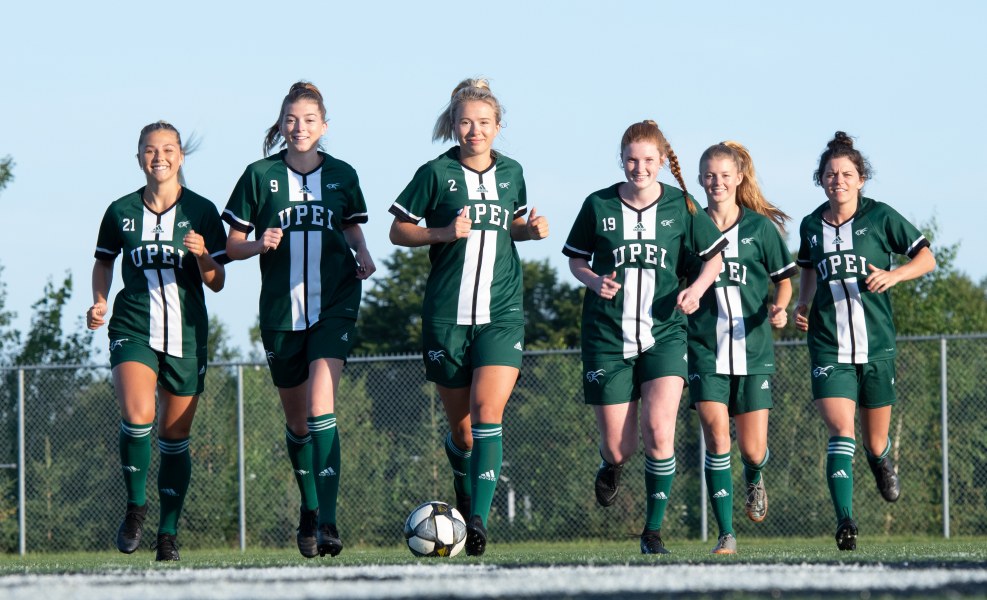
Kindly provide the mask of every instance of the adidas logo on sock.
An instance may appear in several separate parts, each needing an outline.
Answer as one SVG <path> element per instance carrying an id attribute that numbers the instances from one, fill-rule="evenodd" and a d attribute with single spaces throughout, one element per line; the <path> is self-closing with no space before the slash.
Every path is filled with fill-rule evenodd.
<path id="1" fill-rule="evenodd" d="M 478 476 L 480 480 L 492 481 L 496 481 L 496 477 L 493 470 L 489 470 Z"/>
<path id="2" fill-rule="evenodd" d="M 661 500 L 668 500 L 668 496 L 663 492 L 662 491 L 658 491 L 650 496 L 651 498 Z"/>
<path id="3" fill-rule="evenodd" d="M 318 476 L 321 477 L 329 477 L 334 476 L 337 474 L 336 473 L 332 467 L 327 467 L 327 468 L 320 472 L 319 472 Z"/>
<path id="4" fill-rule="evenodd" d="M 765 390 L 769 389 L 769 384 L 768 380 L 765 380 L 760 387 L 760 389 Z"/>
<path id="5" fill-rule="evenodd" d="M 166 495 L 174 497 L 178 497 L 179 493 L 172 488 L 161 488 L 158 492 L 162 495 Z"/>
<path id="6" fill-rule="evenodd" d="M 139 467 L 127 465 L 123 465 L 121 470 L 131 473 L 135 473 L 140 471 Z"/>
<path id="7" fill-rule="evenodd" d="M 724 489 L 722 489 L 718 491 L 711 497 L 716 498 L 725 498 L 729 496 L 730 494 Z"/>
<path id="8" fill-rule="evenodd" d="M 309 474 L 309 471 L 307 471 L 303 469 L 294 470 L 295 473 L 302 476 Z"/>
<path id="9" fill-rule="evenodd" d="M 831 475 L 831 478 L 836 478 L 849 479 L 849 477 L 847 473 L 842 469 L 838 470 L 840 471 L 837 471 Z"/>

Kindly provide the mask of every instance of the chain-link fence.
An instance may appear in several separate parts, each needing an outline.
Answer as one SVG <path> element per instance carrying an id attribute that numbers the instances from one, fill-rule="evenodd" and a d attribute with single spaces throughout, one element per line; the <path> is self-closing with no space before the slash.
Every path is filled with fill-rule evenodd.
<path id="1" fill-rule="evenodd" d="M 0 551 L 62 551 L 111 547 L 126 503 L 117 447 L 119 414 L 106 367 L 0 369 Z M 897 402 L 891 426 L 892 452 L 904 485 L 900 501 L 887 505 L 878 494 L 861 450 L 855 456 L 854 512 L 862 531 L 869 535 L 987 535 L 987 402 L 980 379 L 987 335 L 901 339 L 897 364 Z M 596 506 L 592 482 L 599 461 L 597 432 L 591 409 L 583 404 L 578 351 L 529 352 L 504 418 L 504 465 L 489 523 L 492 541 L 616 538 L 641 532 L 644 506 L 643 458 L 638 454 L 624 470 L 623 486 L 614 507 Z M 346 367 L 336 407 L 343 454 L 338 522 L 346 544 L 392 545 L 399 542 L 403 518 L 420 502 L 432 499 L 453 501 L 451 475 L 442 445 L 447 430 L 441 404 L 417 357 L 353 358 Z M 180 539 L 185 547 L 293 547 L 299 499 L 285 448 L 283 415 L 265 364 L 211 366 L 192 431 L 193 478 L 180 526 Z M 807 351 L 803 342 L 778 343 L 769 442 L 772 457 L 764 472 L 770 503 L 767 521 L 755 525 L 743 517 L 740 457 L 734 449 L 735 525 L 738 537 L 831 535 L 835 521 L 825 479 L 827 432 L 811 401 Z M 678 469 L 663 530 L 665 538 L 696 538 L 705 534 L 707 504 L 702 491 L 702 460 L 698 420 L 684 398 L 679 414 L 676 454 Z M 148 484 L 151 531 L 157 525 L 156 451 Z"/>

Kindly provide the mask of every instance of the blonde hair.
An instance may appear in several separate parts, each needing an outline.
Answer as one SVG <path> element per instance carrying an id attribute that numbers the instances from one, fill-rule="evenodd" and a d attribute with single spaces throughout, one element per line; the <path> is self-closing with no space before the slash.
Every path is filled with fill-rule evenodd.
<path id="1" fill-rule="evenodd" d="M 452 141 L 456 139 L 455 130 L 455 124 L 460 107 L 468 101 L 481 101 L 486 102 L 494 109 L 496 122 L 500 124 L 503 112 L 501 105 L 490 89 L 488 80 L 484 78 L 468 78 L 460 82 L 453 91 L 449 102 L 437 119 L 433 130 L 432 141 Z"/>
<path id="2" fill-rule="evenodd" d="M 654 120 L 646 120 L 629 126 L 622 136 L 620 147 L 621 160 L 628 145 L 637 142 L 649 142 L 654 143 L 661 155 L 667 157 L 669 168 L 682 189 L 686 205 L 690 214 L 696 214 L 697 210 L 694 203 L 689 197 L 686 185 L 682 176 L 679 161 L 670 144 Z"/>
<path id="3" fill-rule="evenodd" d="M 699 179 L 702 184 L 703 165 L 714 158 L 727 158 L 733 161 L 738 171 L 742 174 L 743 178 L 736 191 L 736 200 L 739 205 L 765 216 L 772 220 L 781 232 L 785 234 L 785 224 L 791 217 L 768 201 L 764 196 L 759 186 L 752 158 L 747 148 L 738 142 L 727 140 L 707 148 L 701 156 L 699 163 L 700 174 Z"/>
<path id="4" fill-rule="evenodd" d="M 276 146 L 284 146 L 286 143 L 282 136 L 280 128 L 287 106 L 301 100 L 309 100 L 317 103 L 320 115 L 324 122 L 326 118 L 326 109 L 322 94 L 314 84 L 301 80 L 291 85 L 288 93 L 283 99 L 278 119 L 268 130 L 265 137 L 263 148 L 264 157 L 269 155 Z"/>

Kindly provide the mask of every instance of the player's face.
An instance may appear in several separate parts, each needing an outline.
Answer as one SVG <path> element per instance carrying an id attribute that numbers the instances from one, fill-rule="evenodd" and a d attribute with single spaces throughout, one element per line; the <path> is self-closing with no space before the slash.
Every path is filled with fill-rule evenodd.
<path id="1" fill-rule="evenodd" d="M 457 116 L 456 127 L 460 151 L 463 157 L 479 156 L 489 154 L 493 142 L 500 130 L 500 125 L 497 121 L 495 108 L 485 101 L 468 101 L 462 105 Z"/>
<path id="2" fill-rule="evenodd" d="M 304 153 L 317 149 L 320 138 L 327 131 L 327 125 L 319 109 L 318 103 L 312 100 L 303 99 L 286 106 L 280 127 L 282 136 L 286 141 L 289 151 L 296 153 Z"/>
<path id="3" fill-rule="evenodd" d="M 177 179 L 179 170 L 183 162 L 184 157 L 177 134 L 169 130 L 161 129 L 150 132 L 142 138 L 139 150 L 138 159 L 141 168 L 144 172 L 148 182 L 162 183 L 173 179 Z"/>
<path id="4" fill-rule="evenodd" d="M 700 176 L 708 201 L 712 204 L 729 203 L 736 203 L 736 191 L 743 178 L 742 174 L 738 171 L 736 163 L 730 157 L 713 157 L 703 164 Z"/>
<path id="5" fill-rule="evenodd" d="M 861 177 L 853 161 L 846 157 L 830 159 L 826 165 L 822 178 L 822 186 L 830 202 L 837 205 L 844 205 L 857 202 L 860 191 L 864 185 L 864 181 Z"/>
<path id="6" fill-rule="evenodd" d="M 636 190 L 645 190 L 655 185 L 657 176 L 664 159 L 656 145 L 650 141 L 639 141 L 628 144 L 624 149 L 621 157 L 626 178 L 629 184 Z"/>

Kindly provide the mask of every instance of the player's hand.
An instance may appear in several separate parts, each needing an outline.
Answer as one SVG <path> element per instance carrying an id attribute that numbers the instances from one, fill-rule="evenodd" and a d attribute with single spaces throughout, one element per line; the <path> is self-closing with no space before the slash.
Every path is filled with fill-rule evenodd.
<path id="1" fill-rule="evenodd" d="M 548 237 L 549 233 L 549 225 L 547 219 L 542 216 L 536 216 L 536 209 L 533 207 L 528 217 L 526 224 L 530 239 L 535 240 L 539 240 Z"/>
<path id="2" fill-rule="evenodd" d="M 101 301 L 93 304 L 88 310 L 86 314 L 87 324 L 88 329 L 95 330 L 105 324 L 105 317 L 107 310 L 107 306 L 105 301 Z"/>
<path id="3" fill-rule="evenodd" d="M 808 317 L 809 307 L 805 304 L 798 304 L 793 311 L 793 319 L 796 329 L 803 332 L 807 332 L 809 328 L 808 323 Z"/>
<path id="4" fill-rule="evenodd" d="M 201 257 L 207 254 L 204 239 L 201 235 L 190 229 L 183 238 L 183 242 L 190 253 L 197 257 Z"/>
<path id="5" fill-rule="evenodd" d="M 376 271 L 376 267 L 372 259 L 368 250 L 364 247 L 356 251 L 355 256 L 357 264 L 356 277 L 361 280 L 366 280 Z"/>
<path id="6" fill-rule="evenodd" d="M 445 234 L 443 237 L 449 242 L 453 242 L 458 239 L 467 238 L 472 228 L 472 220 L 468 215 L 469 210 L 465 207 L 457 213 L 457 217 L 444 229 Z"/>
<path id="7" fill-rule="evenodd" d="M 895 275 L 895 271 L 883 270 L 872 265 L 868 264 L 872 272 L 865 280 L 865 284 L 870 291 L 877 293 L 882 293 L 888 290 L 899 282 L 899 278 Z"/>
<path id="8" fill-rule="evenodd" d="M 277 249 L 283 236 L 282 228 L 274 227 L 265 230 L 259 241 L 260 241 L 262 245 L 260 253 L 264 254 L 273 249 Z"/>
<path id="9" fill-rule="evenodd" d="M 695 312 L 699 307 L 700 296 L 695 291 L 692 286 L 690 286 L 680 292 L 677 298 L 677 303 L 675 308 L 684 314 L 689 315 Z"/>
<path id="10" fill-rule="evenodd" d="M 775 304 L 768 304 L 768 310 L 769 322 L 775 329 L 783 329 L 787 323 L 787 313 L 784 307 L 779 306 Z"/>
<path id="11" fill-rule="evenodd" d="M 617 273 L 615 271 L 608 275 L 600 275 L 591 282 L 590 288 L 602 298 L 608 300 L 613 299 L 622 286 L 616 281 Z"/>

